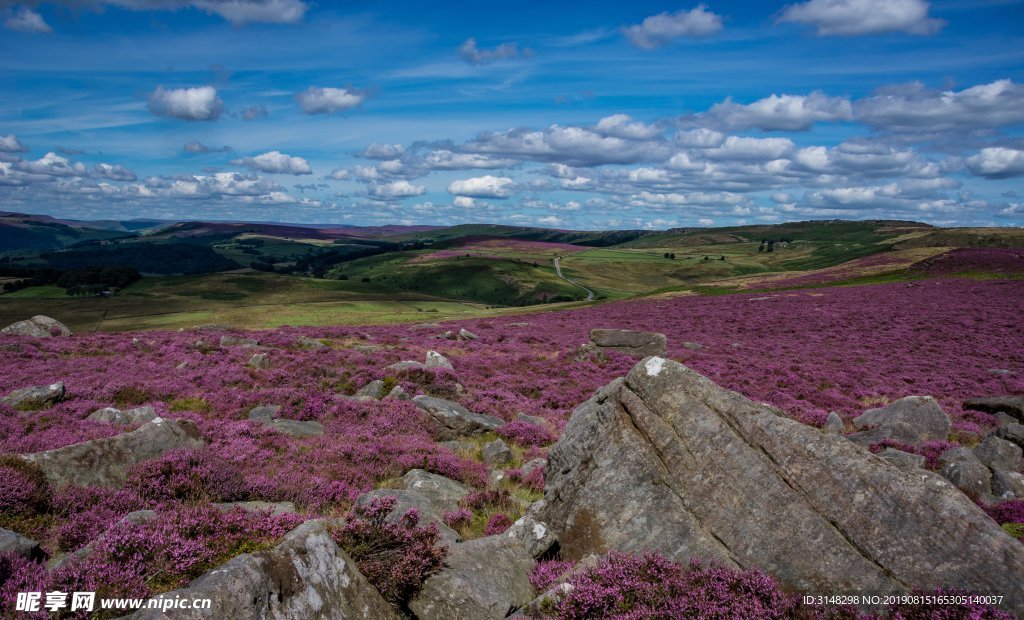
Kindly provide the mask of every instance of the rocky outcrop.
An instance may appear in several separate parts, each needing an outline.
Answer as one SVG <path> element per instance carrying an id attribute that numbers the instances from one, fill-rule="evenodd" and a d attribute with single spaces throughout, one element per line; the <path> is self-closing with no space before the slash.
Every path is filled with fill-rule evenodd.
<path id="1" fill-rule="evenodd" d="M 459 502 L 472 491 L 469 487 L 459 482 L 440 475 L 434 474 L 421 469 L 414 469 L 409 471 L 401 478 L 406 489 L 423 495 L 430 503 L 433 511 L 439 515 L 445 512 L 456 510 L 459 506 Z"/>
<path id="2" fill-rule="evenodd" d="M 850 440 L 865 446 L 889 439 L 906 443 L 917 444 L 931 440 L 945 440 L 951 428 L 951 423 L 947 415 L 931 396 L 909 396 L 897 400 L 885 407 L 869 410 L 852 420 L 854 427 L 862 431 L 845 436 Z"/>
<path id="3" fill-rule="evenodd" d="M 10 553 L 30 560 L 39 561 L 45 559 L 46 554 L 41 548 L 39 543 L 22 535 L 10 530 L 0 528 L 0 553 Z"/>
<path id="4" fill-rule="evenodd" d="M 411 399 L 415 404 L 429 415 L 436 427 L 438 440 L 451 440 L 461 436 L 482 434 L 489 431 L 494 431 L 504 423 L 501 419 L 493 416 L 471 412 L 459 404 L 443 399 L 423 395 L 419 395 Z"/>
<path id="5" fill-rule="evenodd" d="M 698 556 L 736 567 L 759 567 L 792 587 L 809 592 L 905 592 L 913 588 L 955 587 L 1003 595 L 1008 606 L 1024 612 L 1024 548 L 946 480 L 926 470 L 907 471 L 894 467 L 856 444 L 788 419 L 780 411 L 721 388 L 708 379 L 678 363 L 651 356 L 635 366 L 626 377 L 610 383 L 574 411 L 559 443 L 551 449 L 546 474 L 545 505 L 539 517 L 555 530 L 563 557 L 575 559 L 613 549 L 625 551 L 656 550 L 677 561 Z"/>
<path id="6" fill-rule="evenodd" d="M 431 350 L 426 353 L 425 358 L 424 367 L 429 368 L 433 368 L 454 369 L 449 359 L 442 354 Z"/>
<path id="7" fill-rule="evenodd" d="M 432 524 L 436 524 L 444 544 L 451 545 L 461 540 L 461 535 L 443 522 L 443 513 L 435 510 L 435 504 L 426 496 L 416 491 L 405 489 L 377 489 L 360 495 L 355 502 L 355 506 L 369 506 L 374 499 L 380 499 L 386 497 L 394 497 L 396 501 L 394 508 L 387 514 L 386 521 L 396 524 L 411 508 L 416 510 L 419 516 L 419 525 L 424 527 Z"/>
<path id="8" fill-rule="evenodd" d="M 309 349 L 317 349 L 328 348 L 325 344 L 319 340 L 313 339 L 306 336 L 300 336 L 295 340 L 295 345 L 300 348 Z"/>
<path id="9" fill-rule="evenodd" d="M 384 396 L 382 400 L 410 400 L 411 396 L 403 389 L 401 385 L 395 385 L 393 389 L 385 396 Z"/>
<path id="10" fill-rule="evenodd" d="M 105 423 L 116 425 L 128 425 L 143 424 L 154 420 L 157 416 L 155 408 L 148 405 L 127 410 L 122 410 L 112 407 L 103 408 L 93 412 L 85 419 Z"/>
<path id="11" fill-rule="evenodd" d="M 323 426 L 320 422 L 312 421 L 303 421 L 278 418 L 263 422 L 268 426 L 280 432 L 296 438 L 304 438 L 320 436 L 324 435 L 324 430 Z"/>
<path id="12" fill-rule="evenodd" d="M 309 521 L 294 529 L 275 547 L 269 550 L 237 556 L 221 566 L 192 581 L 186 588 L 163 594 L 156 598 L 175 599 L 210 599 L 213 607 L 205 610 L 140 611 L 129 617 L 135 620 L 234 618 L 248 618 L 270 620 L 290 620 L 300 618 L 315 618 L 329 620 L 397 620 L 401 618 L 359 571 L 354 561 L 334 543 L 324 525 L 317 521 Z"/>
<path id="13" fill-rule="evenodd" d="M 822 428 L 823 432 L 831 434 L 841 434 L 845 428 L 844 422 L 837 412 L 833 411 L 830 411 Z"/>
<path id="14" fill-rule="evenodd" d="M 513 459 L 513 454 L 511 450 L 503 440 L 499 438 L 483 446 L 482 451 L 482 456 L 485 463 L 490 466 L 494 467 L 509 464 Z"/>
<path id="15" fill-rule="evenodd" d="M 280 405 L 261 405 L 252 408 L 248 414 L 248 419 L 263 422 L 268 422 L 278 417 L 282 408 Z"/>
<path id="16" fill-rule="evenodd" d="M 63 382 L 58 382 L 49 385 L 33 386 L 14 390 L 0 400 L 0 402 L 15 409 L 24 410 L 36 410 L 49 408 L 64 399 L 65 393 L 65 386 Z"/>
<path id="17" fill-rule="evenodd" d="M 1007 396 L 979 397 L 966 400 L 963 404 L 963 409 L 981 411 L 991 413 L 1006 413 L 1024 424 L 1024 395 L 1008 395 Z"/>
<path id="18" fill-rule="evenodd" d="M 1024 424 L 1012 423 L 998 429 L 995 433 L 995 436 L 1011 442 L 1024 449 Z"/>
<path id="19" fill-rule="evenodd" d="M 36 315 L 29 319 L 16 322 L 0 330 L 0 334 L 31 337 L 36 338 L 46 338 L 62 336 L 71 336 L 72 332 L 67 326 L 53 318 L 43 315 Z"/>
<path id="20" fill-rule="evenodd" d="M 877 455 L 878 456 L 893 465 L 902 469 L 911 470 L 925 467 L 926 463 L 926 457 L 892 448 L 887 448 Z"/>
<path id="21" fill-rule="evenodd" d="M 534 560 L 517 538 L 501 535 L 486 537 L 452 545 L 445 560 L 446 568 L 428 578 L 408 606 L 419 620 L 447 620 L 458 618 L 481 620 L 506 618 L 513 611 L 528 604 L 534 596 L 528 576 L 534 564 Z"/>
<path id="22" fill-rule="evenodd" d="M 119 487 L 124 483 L 127 471 L 132 465 L 160 456 L 168 451 L 179 448 L 201 448 L 204 443 L 194 423 L 189 420 L 168 420 L 158 417 L 133 431 L 110 437 L 101 438 L 42 452 L 24 455 L 22 458 L 39 466 L 51 483 L 62 485 Z"/>
<path id="23" fill-rule="evenodd" d="M 666 354 L 666 338 L 664 334 L 658 333 L 613 329 L 593 329 L 590 333 L 590 345 L 600 351 L 613 350 L 636 357 L 653 356 L 662 356 Z"/>
<path id="24" fill-rule="evenodd" d="M 991 472 L 977 457 L 974 452 L 968 448 L 960 446 L 944 451 L 940 457 L 941 475 L 967 495 L 976 498 L 984 496 L 991 492 Z"/>
<path id="25" fill-rule="evenodd" d="M 253 348 L 259 346 L 259 341 L 255 339 L 232 335 L 225 335 L 220 338 L 219 343 L 221 347 L 232 347 Z"/>
<path id="26" fill-rule="evenodd" d="M 1001 470 L 1015 472 L 1020 471 L 1024 462 L 1024 454 L 1019 446 L 1009 441 L 990 435 L 974 448 L 973 452 L 983 464 L 994 470 Z"/>
<path id="27" fill-rule="evenodd" d="M 272 362 L 267 353 L 258 353 L 253 355 L 247 363 L 248 366 L 257 369 L 261 369 L 263 370 L 272 368 Z"/>
<path id="28" fill-rule="evenodd" d="M 376 400 L 381 398 L 384 394 L 384 382 L 381 380 L 373 380 L 355 392 L 354 397 L 357 398 L 367 398 Z"/>

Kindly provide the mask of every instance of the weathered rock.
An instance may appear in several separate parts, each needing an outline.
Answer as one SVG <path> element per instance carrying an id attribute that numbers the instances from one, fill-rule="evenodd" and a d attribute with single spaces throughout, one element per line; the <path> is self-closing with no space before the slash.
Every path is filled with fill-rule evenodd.
<path id="1" fill-rule="evenodd" d="M 1024 611 L 1024 551 L 973 502 L 940 477 L 926 470 L 904 471 L 887 464 L 859 446 L 791 420 L 771 406 L 753 402 L 672 361 L 651 357 L 637 364 L 624 379 L 615 380 L 574 411 L 559 443 L 549 451 L 544 507 L 539 517 L 555 531 L 563 558 L 576 559 L 613 549 L 623 551 L 656 550 L 680 562 L 696 556 L 743 568 L 758 567 L 796 589 L 807 591 L 888 593 L 945 586 L 1000 593 L 1017 612 Z"/>
<path id="2" fill-rule="evenodd" d="M 931 396 L 909 396 L 897 400 L 885 407 L 868 410 L 851 421 L 856 429 L 874 428 L 845 436 L 846 438 L 862 445 L 877 443 L 885 439 L 889 439 L 915 444 L 930 440 L 945 440 L 952 426 L 947 415 Z"/>
<path id="3" fill-rule="evenodd" d="M 458 337 L 454 332 L 449 330 L 435 336 L 435 338 L 439 339 L 450 340 L 454 340 Z"/>
<path id="4" fill-rule="evenodd" d="M 62 336 L 71 336 L 72 332 L 67 326 L 53 318 L 43 315 L 36 315 L 29 319 L 16 322 L 0 330 L 0 334 L 31 337 L 38 338 L 46 338 Z"/>
<path id="5" fill-rule="evenodd" d="M 1001 499 L 1024 499 L 1024 474 L 1017 472 L 1010 472 L 997 469 L 993 471 L 992 477 L 991 490 L 993 495 Z"/>
<path id="6" fill-rule="evenodd" d="M 449 440 L 447 441 L 439 441 L 438 444 L 439 445 L 455 452 L 474 452 L 478 448 L 476 444 L 470 441 Z"/>
<path id="7" fill-rule="evenodd" d="M 698 351 L 703 349 L 703 345 L 699 343 L 693 342 L 684 342 L 683 347 L 688 350 Z"/>
<path id="8" fill-rule="evenodd" d="M 418 370 L 422 370 L 426 367 L 421 362 L 410 360 L 404 360 L 387 366 L 386 369 L 398 373 Z"/>
<path id="9" fill-rule="evenodd" d="M 837 412 L 833 411 L 830 411 L 827 416 L 825 423 L 822 428 L 823 432 L 831 434 L 841 434 L 845 428 L 844 422 Z"/>
<path id="10" fill-rule="evenodd" d="M 1011 442 L 993 435 L 989 435 L 972 450 L 982 463 L 990 468 L 1008 471 L 1020 471 L 1024 462 L 1024 454 L 1021 447 Z"/>
<path id="11" fill-rule="evenodd" d="M 893 465 L 902 469 L 911 470 L 924 467 L 926 463 L 926 459 L 924 456 L 910 453 L 892 448 L 887 448 L 877 455 L 878 456 Z"/>
<path id="12" fill-rule="evenodd" d="M 272 363 L 267 353 L 259 353 L 253 355 L 247 363 L 248 366 L 258 369 L 269 369 L 272 367 Z"/>
<path id="13" fill-rule="evenodd" d="M 613 329 L 593 329 L 590 333 L 590 342 L 599 349 L 612 350 L 624 353 L 636 357 L 656 355 L 664 356 L 666 352 L 666 338 L 664 334 L 658 333 Z"/>
<path id="14" fill-rule="evenodd" d="M 419 514 L 421 526 L 426 526 L 432 523 L 437 525 L 443 542 L 447 545 L 451 545 L 461 540 L 461 536 L 454 530 L 443 522 L 443 514 L 435 511 L 433 502 L 426 496 L 414 490 L 404 489 L 377 489 L 360 495 L 354 503 L 358 506 L 368 506 L 375 498 L 392 497 L 396 498 L 396 504 L 386 517 L 387 521 L 393 523 L 398 522 L 409 509 L 416 509 Z"/>
<path id="15" fill-rule="evenodd" d="M 490 466 L 498 466 L 505 465 L 511 462 L 513 458 L 513 453 L 506 443 L 499 438 L 486 444 L 482 450 L 482 455 L 484 462 Z"/>
<path id="16" fill-rule="evenodd" d="M 46 554 L 37 542 L 18 533 L 10 530 L 0 528 L 0 553 L 10 553 L 34 561 L 40 561 L 45 559 Z"/>
<path id="17" fill-rule="evenodd" d="M 314 421 L 302 421 L 278 418 L 266 422 L 267 425 L 281 432 L 297 438 L 304 438 L 324 435 L 324 429 L 321 423 Z"/>
<path id="18" fill-rule="evenodd" d="M 277 417 L 282 409 L 282 407 L 278 405 L 260 405 L 251 409 L 248 414 L 248 419 L 267 422 Z"/>
<path id="19" fill-rule="evenodd" d="M 358 390 L 354 395 L 356 397 L 368 397 L 374 399 L 379 399 L 383 396 L 384 388 L 384 381 L 377 379 L 379 380 L 374 380 L 368 383 Z"/>
<path id="20" fill-rule="evenodd" d="M 304 336 L 300 336 L 295 340 L 295 345 L 300 348 L 311 349 L 316 349 L 327 348 L 327 346 L 321 341 Z"/>
<path id="21" fill-rule="evenodd" d="M 0 402 L 16 409 L 29 410 L 45 409 L 51 407 L 62 400 L 65 395 L 65 386 L 63 382 L 58 382 L 53 384 L 16 389 L 0 400 Z"/>
<path id="22" fill-rule="evenodd" d="M 981 411 L 991 413 L 1006 413 L 1024 424 L 1024 395 L 1005 395 L 1007 396 L 979 397 L 965 400 L 963 404 L 963 409 Z"/>
<path id="23" fill-rule="evenodd" d="M 533 559 L 514 538 L 502 536 L 490 536 L 453 545 L 449 548 L 445 569 L 429 577 L 408 605 L 418 620 L 447 620 L 457 618 L 480 620 L 505 618 L 514 610 L 527 604 L 534 598 L 528 575 L 534 564 Z"/>
<path id="24" fill-rule="evenodd" d="M 234 618 L 249 618 L 265 620 L 289 620 L 301 618 L 315 618 L 327 620 L 397 620 L 401 618 L 359 571 L 354 561 L 334 543 L 324 525 L 317 521 L 308 521 L 292 531 L 274 548 L 256 553 L 240 555 L 191 582 L 186 588 L 157 596 L 158 599 L 210 599 L 213 608 L 205 610 L 140 611 L 129 617 L 135 620 Z"/>
<path id="25" fill-rule="evenodd" d="M 454 369 L 449 359 L 442 354 L 431 350 L 426 353 L 425 358 L 424 367 L 429 368 L 435 368 Z"/>
<path id="26" fill-rule="evenodd" d="M 382 399 L 385 400 L 410 400 L 412 397 L 403 389 L 401 385 L 395 385 L 391 391 Z"/>
<path id="27" fill-rule="evenodd" d="M 461 328 L 458 333 L 458 339 L 463 340 L 477 340 L 478 336 L 474 333 L 469 331 L 464 328 Z"/>
<path id="28" fill-rule="evenodd" d="M 118 425 L 130 425 L 147 423 L 153 420 L 157 417 L 156 411 L 153 406 L 148 405 L 127 410 L 122 410 L 111 407 L 100 409 L 91 413 L 86 419 L 101 422 Z"/>
<path id="29" fill-rule="evenodd" d="M 471 492 L 470 488 L 460 482 L 420 469 L 414 469 L 407 472 L 402 478 L 403 483 L 406 489 L 418 493 L 426 498 L 430 502 L 433 512 L 438 515 L 443 515 L 444 512 L 456 510 L 459 506 L 459 501 Z"/>
<path id="30" fill-rule="evenodd" d="M 991 471 L 975 458 L 958 458 L 950 460 L 942 465 L 940 474 L 962 492 L 974 499 L 991 493 Z"/>
<path id="31" fill-rule="evenodd" d="M 1009 424 L 1000 428 L 995 432 L 995 436 L 1015 444 L 1019 447 L 1024 448 L 1024 424 L 1018 424 Z"/>
<path id="32" fill-rule="evenodd" d="M 131 466 L 143 461 L 158 457 L 170 450 L 181 448 L 200 448 L 205 445 L 195 424 L 189 420 L 169 420 L 158 417 L 133 431 L 110 437 L 101 438 L 42 452 L 24 455 L 23 459 L 38 465 L 53 484 L 62 485 L 120 487 L 124 482 L 127 471 Z"/>
<path id="33" fill-rule="evenodd" d="M 528 415 L 521 412 L 517 414 L 517 420 L 538 426 L 549 427 L 550 423 L 544 418 L 539 416 Z"/>
<path id="34" fill-rule="evenodd" d="M 530 515 L 524 515 L 511 525 L 501 536 L 516 541 L 529 556 L 535 559 L 539 559 L 549 551 L 557 541 L 553 532 L 547 525 Z"/>
<path id="35" fill-rule="evenodd" d="M 537 469 L 543 470 L 547 464 L 547 459 L 541 458 L 536 458 L 524 463 L 520 469 L 525 477 Z"/>
<path id="36" fill-rule="evenodd" d="M 225 335 L 220 338 L 219 343 L 221 347 L 235 346 L 239 347 L 248 348 L 257 347 L 260 342 L 256 339 L 230 335 Z"/>
<path id="37" fill-rule="evenodd" d="M 471 412 L 457 403 L 434 397 L 420 395 L 411 399 L 418 407 L 428 413 L 436 425 L 439 440 L 449 440 L 466 435 L 476 435 L 495 430 L 503 424 L 502 419 L 492 416 Z"/>
<path id="38" fill-rule="evenodd" d="M 268 512 L 274 515 L 287 514 L 293 514 L 297 512 L 295 506 L 292 502 L 241 501 L 236 502 L 231 502 L 215 503 L 211 505 L 224 512 L 228 512 L 235 509 L 239 509 L 249 512 Z"/>

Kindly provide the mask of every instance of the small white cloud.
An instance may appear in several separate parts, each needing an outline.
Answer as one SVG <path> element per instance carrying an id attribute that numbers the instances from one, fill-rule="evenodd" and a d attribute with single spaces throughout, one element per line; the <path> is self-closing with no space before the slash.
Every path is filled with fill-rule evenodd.
<path id="1" fill-rule="evenodd" d="M 160 116 L 191 121 L 203 121 L 216 120 L 220 115 L 223 109 L 223 103 L 219 97 L 215 88 L 208 86 L 191 88 L 169 89 L 158 86 L 149 97 L 149 108 L 152 113 Z"/>
<path id="2" fill-rule="evenodd" d="M 9 134 L 5 136 L 0 136 L 0 152 L 24 152 L 28 150 L 26 146 L 18 140 L 15 134 Z"/>
<path id="3" fill-rule="evenodd" d="M 931 35 L 936 33 L 947 23 L 943 20 L 928 17 L 929 3 L 924 0 L 811 0 L 807 2 L 786 6 L 777 22 L 797 22 L 815 26 L 817 36 L 852 36 L 896 32 L 918 35 Z"/>
<path id="4" fill-rule="evenodd" d="M 44 20 L 41 15 L 25 6 L 20 6 L 13 9 L 4 23 L 5 27 L 10 30 L 29 33 L 46 34 L 52 34 L 53 30 Z"/>
<path id="5" fill-rule="evenodd" d="M 744 130 L 754 128 L 766 131 L 804 131 L 810 129 L 814 122 L 825 121 L 850 120 L 853 115 L 852 103 L 844 97 L 829 97 L 818 90 L 806 96 L 794 95 L 772 95 L 745 105 L 735 103 L 729 98 L 722 102 L 714 105 L 705 113 L 696 115 L 694 119 L 702 124 L 709 124 L 721 129 L 734 130 Z"/>
<path id="6" fill-rule="evenodd" d="M 722 17 L 707 10 L 706 4 L 701 4 L 689 11 L 681 10 L 674 13 L 662 13 L 648 17 L 640 24 L 629 26 L 622 30 L 633 46 L 645 49 L 652 49 L 666 45 L 674 39 L 683 37 L 702 38 L 718 34 L 722 29 Z"/>
<path id="7" fill-rule="evenodd" d="M 453 200 L 453 205 L 457 207 L 466 208 L 471 208 L 475 206 L 475 202 L 474 198 L 469 197 L 465 196 L 456 196 Z"/>
<path id="8" fill-rule="evenodd" d="M 457 153 L 447 150 L 436 150 L 430 152 L 423 158 L 421 165 L 432 170 L 486 169 L 492 169 L 512 167 L 518 164 L 517 159 L 497 158 L 471 153 Z"/>
<path id="9" fill-rule="evenodd" d="M 996 179 L 1024 176 L 1024 151 L 1001 147 L 991 147 L 982 149 L 975 155 L 966 160 L 967 166 L 975 175 Z"/>
<path id="10" fill-rule="evenodd" d="M 698 225 L 705 226 L 709 227 L 715 225 L 715 220 L 708 218 L 698 218 Z"/>
<path id="11" fill-rule="evenodd" d="M 479 177 L 454 181 L 447 186 L 448 192 L 454 195 L 479 198 L 494 198 L 498 199 L 511 197 L 513 184 L 512 178 L 504 177 L 496 177 L 489 175 Z"/>
<path id="12" fill-rule="evenodd" d="M 231 152 L 233 149 L 229 146 L 224 146 L 215 148 L 210 147 L 198 141 L 192 141 L 185 144 L 183 148 L 185 152 L 196 154 L 214 152 Z"/>
<path id="13" fill-rule="evenodd" d="M 68 176 L 88 176 L 87 166 L 79 162 L 73 163 L 69 160 L 49 151 L 44 157 L 34 161 L 22 161 L 14 163 L 14 168 L 22 172 L 32 174 L 63 177 Z"/>
<path id="14" fill-rule="evenodd" d="M 351 174 L 347 169 L 338 167 L 340 168 L 333 169 L 327 176 L 328 179 L 335 180 L 346 180 L 350 178 Z"/>
<path id="15" fill-rule="evenodd" d="M 595 131 L 604 135 L 625 139 L 638 140 L 648 140 L 655 139 L 664 132 L 661 128 L 632 120 L 630 116 L 623 114 L 616 114 L 601 119 L 594 127 Z"/>
<path id="16" fill-rule="evenodd" d="M 294 157 L 275 150 L 253 157 L 248 157 L 232 160 L 231 164 L 246 166 L 253 170 L 267 173 L 301 175 L 312 174 L 312 170 L 306 159 L 299 157 Z"/>
<path id="17" fill-rule="evenodd" d="M 309 7 L 306 2 L 299 0 L 200 0 L 188 3 L 195 7 L 220 16 L 237 26 L 249 23 L 295 23 L 301 21 Z M 133 4 L 140 4 L 139 0 L 128 0 Z"/>
<path id="18" fill-rule="evenodd" d="M 504 43 L 493 48 L 489 49 L 482 49 L 478 48 L 475 38 L 470 37 L 458 49 L 459 56 L 466 62 L 473 65 L 480 65 L 489 64 L 501 60 L 519 57 L 520 53 L 516 43 Z M 529 50 L 525 50 L 523 55 L 529 55 Z"/>
<path id="19" fill-rule="evenodd" d="M 405 147 L 400 144 L 386 144 L 374 143 L 365 147 L 359 155 L 363 158 L 381 160 L 390 160 L 395 159 L 401 156 L 405 153 Z"/>
<path id="20" fill-rule="evenodd" d="M 427 190 L 425 186 L 416 186 L 405 180 L 398 180 L 389 183 L 379 184 L 371 184 L 368 188 L 368 193 L 370 196 L 384 200 L 393 200 L 425 194 Z"/>
<path id="21" fill-rule="evenodd" d="M 97 176 L 111 180 L 131 182 L 137 180 L 136 174 L 123 166 L 104 163 L 95 164 L 94 170 Z"/>
<path id="22" fill-rule="evenodd" d="M 305 114 L 313 115 L 318 114 L 332 114 L 359 106 L 365 100 L 366 95 L 351 89 L 344 88 L 318 87 L 309 87 L 308 89 L 294 96 Z"/>

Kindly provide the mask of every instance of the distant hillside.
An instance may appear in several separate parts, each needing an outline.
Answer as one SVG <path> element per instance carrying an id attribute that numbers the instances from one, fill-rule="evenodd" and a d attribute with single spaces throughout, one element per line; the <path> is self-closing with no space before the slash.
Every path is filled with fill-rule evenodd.
<path id="1" fill-rule="evenodd" d="M 76 226 L 45 215 L 33 215 L 5 212 L 0 212 L 0 252 L 20 250 L 49 250 L 62 248 L 85 241 L 108 239 L 124 236 L 124 232 L 100 229 L 86 226 Z"/>

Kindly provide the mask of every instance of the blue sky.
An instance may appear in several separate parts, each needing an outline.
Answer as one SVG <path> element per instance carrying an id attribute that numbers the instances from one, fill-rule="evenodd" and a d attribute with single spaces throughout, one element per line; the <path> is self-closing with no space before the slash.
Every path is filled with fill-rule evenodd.
<path id="1" fill-rule="evenodd" d="M 1021 226 L 1024 219 L 1024 2 L 1008 0 L 830 0 L 682 3 L 304 2 L 300 0 L 106 0 L 18 3 L 0 2 L 0 208 L 80 219 L 153 217 L 361 224 L 490 222 L 565 228 L 661 228 L 818 219 L 911 219 L 946 225 Z"/>

